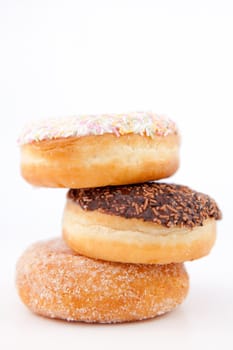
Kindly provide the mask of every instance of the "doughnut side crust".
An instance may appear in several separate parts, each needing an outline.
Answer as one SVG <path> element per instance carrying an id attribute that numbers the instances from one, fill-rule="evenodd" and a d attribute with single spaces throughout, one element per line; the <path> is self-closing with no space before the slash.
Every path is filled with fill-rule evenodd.
<path id="1" fill-rule="evenodd" d="M 71 321 L 110 323 L 133 321 L 151 318 L 172 310 L 182 302 L 188 293 L 189 280 L 183 264 L 157 265 L 123 264 L 90 259 L 80 255 L 69 249 L 60 238 L 49 241 L 34 244 L 22 255 L 17 264 L 16 281 L 19 295 L 25 305 L 32 311 L 43 316 Z"/>
<path id="2" fill-rule="evenodd" d="M 206 219 L 202 226 L 196 226 L 193 228 L 175 226 L 168 228 L 151 222 L 147 222 L 137 219 L 128 219 L 117 216 L 104 214 L 97 211 L 86 211 L 82 209 L 73 201 L 68 199 L 65 208 L 63 218 L 63 237 L 69 247 L 82 254 L 95 258 L 113 261 L 132 263 L 159 264 L 167 264 L 188 261 L 200 258 L 208 254 L 214 244 L 216 237 L 216 221 L 212 218 Z"/>
<path id="3" fill-rule="evenodd" d="M 45 140 L 21 145 L 21 171 L 23 178 L 33 185 L 39 186 L 50 187 L 81 188 L 123 184 L 141 182 L 159 179 L 171 176 L 177 169 L 179 165 L 179 137 L 176 133 L 165 136 L 157 136 L 153 138 L 134 134 L 123 135 L 119 137 L 112 134 L 103 134 L 105 135 L 63 138 L 51 140 Z"/>

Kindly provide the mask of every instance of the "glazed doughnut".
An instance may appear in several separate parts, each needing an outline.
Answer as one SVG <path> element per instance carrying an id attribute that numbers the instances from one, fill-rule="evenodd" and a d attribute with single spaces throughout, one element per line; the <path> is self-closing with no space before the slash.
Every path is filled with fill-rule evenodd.
<path id="1" fill-rule="evenodd" d="M 63 236 L 68 246 L 81 254 L 91 257 L 106 260 L 131 263 L 160 264 L 176 263 L 196 259 L 208 254 L 215 241 L 216 233 L 216 220 L 221 218 L 221 213 L 215 201 L 206 195 L 192 190 L 188 187 L 174 184 L 158 183 L 146 183 L 140 184 L 84 189 L 73 189 L 69 190 L 63 217 Z"/>
<path id="2" fill-rule="evenodd" d="M 137 112 L 128 114 L 117 114 L 82 116 L 45 120 L 27 126 L 23 131 L 18 141 L 21 149 L 21 174 L 30 183 L 34 185 L 49 187 L 81 188 L 142 182 L 164 178 L 170 176 L 177 170 L 179 163 L 179 137 L 176 125 L 167 118 L 158 116 L 152 113 Z"/>
<path id="3" fill-rule="evenodd" d="M 47 317 L 75 321 L 111 323 L 140 320 L 154 317 L 172 310 L 183 301 L 188 292 L 189 280 L 183 264 L 157 265 L 142 265 L 114 263 L 95 260 L 79 255 L 67 247 L 61 239 L 56 239 L 35 244 L 28 249 L 19 260 L 17 265 L 16 282 L 20 297 L 25 305 L 34 312 Z"/>

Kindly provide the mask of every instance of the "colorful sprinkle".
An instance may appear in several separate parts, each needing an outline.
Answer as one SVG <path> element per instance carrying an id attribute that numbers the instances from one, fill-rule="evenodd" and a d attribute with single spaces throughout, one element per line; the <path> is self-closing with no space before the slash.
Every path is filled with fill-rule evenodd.
<path id="1" fill-rule="evenodd" d="M 84 115 L 61 118 L 55 118 L 34 122 L 31 123 L 24 128 L 18 140 L 18 144 L 23 144 L 47 140 L 72 137 L 78 137 L 90 135 L 102 135 L 106 133 L 114 134 L 119 137 L 119 136 L 133 133 L 150 137 L 159 136 L 166 136 L 173 133 L 178 133 L 177 128 L 174 122 L 166 117 L 157 115 L 151 112 L 132 112 L 134 113 L 120 114 L 85 115 Z"/>

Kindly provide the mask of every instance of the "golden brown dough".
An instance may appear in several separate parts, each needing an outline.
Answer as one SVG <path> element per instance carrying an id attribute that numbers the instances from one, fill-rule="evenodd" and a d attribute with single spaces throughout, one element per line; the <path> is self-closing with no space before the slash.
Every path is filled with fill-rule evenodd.
<path id="1" fill-rule="evenodd" d="M 21 146 L 21 172 L 23 177 L 30 183 L 37 186 L 52 187 L 79 188 L 133 183 L 159 179 L 171 176 L 177 169 L 179 165 L 179 137 L 175 135 L 157 137 L 153 139 L 148 137 L 133 134 L 117 137 L 111 134 L 107 134 L 100 136 L 87 136 L 79 138 L 72 138 L 52 140 L 46 140 L 36 143 L 26 144 Z"/>
<path id="2" fill-rule="evenodd" d="M 67 247 L 61 239 L 55 239 L 46 242 L 42 242 L 32 245 L 20 258 L 17 265 L 16 282 L 19 294 L 25 305 L 34 312 L 43 316 L 71 321 L 110 323 L 133 321 L 151 318 L 172 310 L 183 301 L 188 292 L 189 284 L 188 276 L 182 264 L 158 265 L 143 265 L 114 263 L 95 260 L 79 255 Z"/>

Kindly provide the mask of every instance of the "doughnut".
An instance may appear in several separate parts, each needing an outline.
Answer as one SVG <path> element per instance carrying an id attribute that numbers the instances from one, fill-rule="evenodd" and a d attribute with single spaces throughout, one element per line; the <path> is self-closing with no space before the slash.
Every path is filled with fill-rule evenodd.
<path id="1" fill-rule="evenodd" d="M 28 248 L 18 261 L 16 271 L 16 283 L 19 295 L 24 304 L 33 312 L 42 316 L 70 321 L 82 321 L 92 323 L 112 323 L 141 320 L 154 317 L 172 310 L 182 302 L 188 293 L 189 280 L 183 264 L 156 265 L 124 264 L 91 259 L 87 257 L 79 255 L 67 247 L 61 238 L 48 241 L 37 243 Z"/>
<path id="2" fill-rule="evenodd" d="M 216 220 L 221 219 L 221 213 L 215 201 L 207 195 L 197 192 L 185 186 L 174 184 L 150 182 L 150 183 L 82 189 L 69 189 L 67 196 L 67 200 L 64 211 L 62 227 L 64 240 L 70 248 L 89 257 L 126 263 L 165 264 L 182 262 L 196 259 L 208 254 L 215 241 L 216 233 Z"/>
<path id="3" fill-rule="evenodd" d="M 179 163 L 179 135 L 175 123 L 169 119 L 152 113 L 136 112 L 125 114 L 87 115 L 53 119 L 35 122 L 25 127 L 18 140 L 21 152 L 21 171 L 23 178 L 33 185 L 48 187 L 83 188 L 143 182 L 168 177 L 177 170 Z"/>

